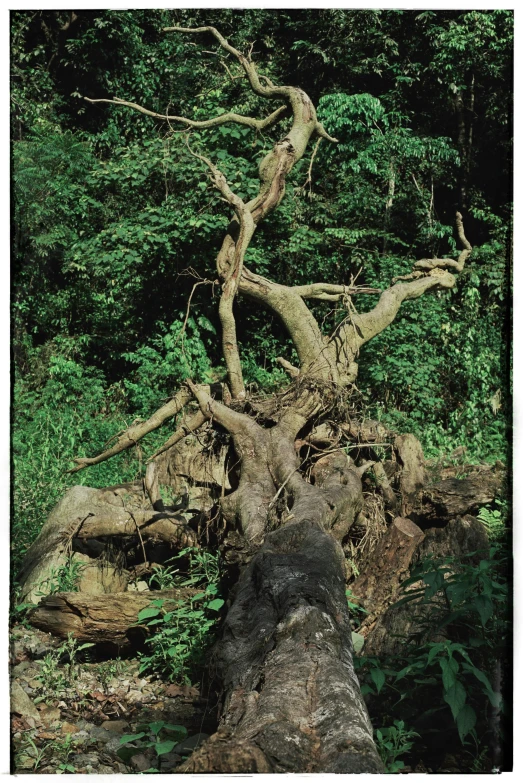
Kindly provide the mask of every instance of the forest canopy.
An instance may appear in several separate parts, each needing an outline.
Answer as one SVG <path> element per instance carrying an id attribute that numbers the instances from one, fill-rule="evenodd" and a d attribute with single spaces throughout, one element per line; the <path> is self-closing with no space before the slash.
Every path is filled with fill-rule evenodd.
<path id="1" fill-rule="evenodd" d="M 14 11 L 11 15 L 13 206 L 12 296 L 13 424 L 12 571 L 27 570 L 27 555 L 51 509 L 72 486 L 100 488 L 143 482 L 154 510 L 165 509 L 147 465 L 158 464 L 161 485 L 175 472 L 174 448 L 200 428 L 208 453 L 226 453 L 210 504 L 188 528 L 186 544 L 202 543 L 202 523 L 234 576 L 255 572 L 258 557 L 302 519 L 303 552 L 336 562 L 349 587 L 363 577 L 379 541 L 401 519 L 425 533 L 474 515 L 487 530 L 491 548 L 476 562 L 473 548 L 461 572 L 463 601 L 441 625 L 464 621 L 447 643 L 460 645 L 462 679 L 443 673 L 443 702 L 456 742 L 475 741 L 475 764 L 499 764 L 499 736 L 491 737 L 482 710 L 500 708 L 486 659 L 506 655 L 506 503 L 500 476 L 510 459 L 509 349 L 512 209 L 512 67 L 513 15 L 511 11 L 182 9 L 178 10 Z M 387 676 L 402 684 L 453 652 L 434 635 L 428 662 L 412 658 L 394 672 L 378 652 L 358 665 L 372 721 L 380 710 L 389 720 L 378 739 L 361 740 L 366 763 L 400 770 L 383 749 L 399 723 L 390 701 L 378 701 Z M 482 483 L 483 499 L 455 509 L 438 481 Z M 170 490 L 197 504 L 195 488 L 206 482 L 179 468 Z M 410 706 L 404 742 L 423 735 L 428 721 Z M 322 765 L 311 771 L 348 771 L 322 738 Z M 405 576 L 428 572 L 420 554 L 395 569 Z M 167 408 L 179 417 L 166 428 L 148 423 Z M 487 595 L 480 568 L 496 576 L 499 592 Z M 407 460 L 422 466 L 419 478 L 408 483 Z M 227 616 L 226 629 L 252 622 L 233 613 Z M 464 628 L 471 612 L 480 631 L 470 639 Z M 419 494 L 432 470 L 432 497 Z M 374 512 L 381 526 L 361 532 Z M 251 751 L 259 772 L 270 762 Z M 441 564 L 432 598 L 443 586 Z M 274 572 L 261 572 L 270 592 Z M 231 651 L 225 648 L 221 660 L 226 673 Z M 234 525 L 245 539 L 231 544 Z M 418 536 L 401 524 L 396 535 Z"/>

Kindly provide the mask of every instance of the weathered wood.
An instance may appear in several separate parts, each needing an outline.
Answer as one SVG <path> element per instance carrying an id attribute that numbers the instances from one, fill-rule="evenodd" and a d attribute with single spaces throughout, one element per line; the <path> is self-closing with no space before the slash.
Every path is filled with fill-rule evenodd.
<path id="1" fill-rule="evenodd" d="M 438 482 L 424 489 L 421 500 L 421 509 L 416 508 L 416 512 L 421 513 L 426 519 L 449 518 L 463 515 L 486 504 L 491 503 L 499 492 L 505 479 L 505 472 L 502 468 L 482 471 L 463 479 L 449 478 Z"/>
<path id="2" fill-rule="evenodd" d="M 232 771 L 285 773 L 290 771 L 355 773 L 383 771 L 373 742 L 372 730 L 353 665 L 350 620 L 345 593 L 343 553 L 339 544 L 316 524 L 303 519 L 271 533 L 242 574 L 234 603 L 227 616 L 222 640 L 215 650 L 215 661 L 227 695 L 219 731 L 189 758 L 182 770 L 191 773 L 205 772 L 224 773 Z"/>
<path id="3" fill-rule="evenodd" d="M 366 637 L 364 650 L 366 655 L 386 656 L 400 654 L 407 639 L 413 635 L 424 631 L 426 618 L 443 598 L 437 593 L 431 605 L 421 606 L 418 599 L 399 605 L 371 607 L 371 613 L 358 631 Z M 438 558 L 455 558 L 459 564 L 459 558 L 476 552 L 479 560 L 488 548 L 489 544 L 483 524 L 473 517 L 465 517 L 452 520 L 444 528 L 432 528 L 426 531 L 423 538 L 419 539 L 417 549 L 412 558 L 411 568 L 427 557 Z M 403 595 L 401 587 L 394 596 L 396 601 Z M 467 557 L 467 563 L 474 562 L 473 558 Z M 417 583 L 411 589 L 421 586 Z"/>
<path id="4" fill-rule="evenodd" d="M 196 546 L 196 534 L 186 526 L 184 517 L 158 512 L 151 508 L 140 485 L 124 485 L 100 490 L 78 485 L 70 488 L 51 512 L 38 536 L 26 554 L 18 578 L 21 588 L 21 600 L 37 603 L 58 569 L 64 565 L 71 550 L 72 541 L 76 538 L 85 539 L 109 536 L 134 536 L 164 541 L 178 547 Z"/>
<path id="5" fill-rule="evenodd" d="M 78 593 L 59 593 L 43 598 L 39 605 L 29 613 L 28 619 L 33 626 L 65 639 L 71 633 L 79 642 L 112 643 L 122 648 L 128 647 L 132 642 L 129 632 L 132 628 L 136 628 L 137 618 L 140 611 L 150 605 L 153 600 L 164 599 L 166 607 L 176 606 L 177 602 L 197 593 L 195 589 L 184 588 L 176 590 L 114 593 L 110 595 L 89 595 Z"/>
<path id="6" fill-rule="evenodd" d="M 426 479 L 423 450 L 419 441 L 414 435 L 409 433 L 395 437 L 394 448 L 399 462 L 402 467 L 399 480 L 402 499 L 402 512 L 403 516 L 408 517 L 413 507 L 415 506 L 417 493 L 424 487 Z"/>
<path id="7" fill-rule="evenodd" d="M 398 592 L 400 584 L 407 574 L 416 550 L 425 537 L 423 531 L 409 519 L 397 517 L 380 540 L 372 554 L 363 574 L 359 576 L 351 586 L 351 593 L 360 600 L 367 610 L 376 613 L 393 601 Z"/>

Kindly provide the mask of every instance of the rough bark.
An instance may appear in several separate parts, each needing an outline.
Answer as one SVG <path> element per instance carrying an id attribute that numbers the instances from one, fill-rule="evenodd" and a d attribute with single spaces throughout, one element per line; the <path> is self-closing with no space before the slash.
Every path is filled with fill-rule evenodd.
<path id="1" fill-rule="evenodd" d="M 339 545 L 313 522 L 302 519 L 270 533 L 240 579 L 235 600 L 226 620 L 222 639 L 216 651 L 216 663 L 227 693 L 222 720 L 215 739 L 205 743 L 183 767 L 186 772 L 227 772 L 231 770 L 257 772 L 379 772 L 383 770 L 372 739 L 372 730 L 353 667 L 350 621 L 345 594 L 343 554 Z"/>

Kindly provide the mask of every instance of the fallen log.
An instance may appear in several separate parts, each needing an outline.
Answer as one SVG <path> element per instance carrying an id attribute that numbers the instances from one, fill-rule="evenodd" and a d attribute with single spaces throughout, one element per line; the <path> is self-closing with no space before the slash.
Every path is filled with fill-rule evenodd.
<path id="1" fill-rule="evenodd" d="M 54 574 L 65 565 L 72 549 L 72 540 L 116 536 L 134 536 L 138 538 L 160 540 L 179 548 L 196 545 L 196 534 L 188 527 L 182 515 L 158 512 L 151 508 L 140 485 L 124 485 L 101 490 L 82 486 L 71 487 L 51 512 L 42 529 L 25 556 L 18 578 L 21 589 L 21 600 L 37 604 L 43 593 L 50 592 L 44 588 L 51 583 Z"/>
<path id="2" fill-rule="evenodd" d="M 170 590 L 116 593 L 109 595 L 88 595 L 80 593 L 57 593 L 43 598 L 38 606 L 28 614 L 28 620 L 34 627 L 65 639 L 71 633 L 79 642 L 112 643 L 123 649 L 132 645 L 134 637 L 141 632 L 142 639 L 145 635 L 145 628 L 136 624 L 139 612 L 150 605 L 153 600 L 164 599 L 166 608 L 175 607 L 179 602 L 197 594 L 198 590 L 189 588 L 182 588 Z"/>

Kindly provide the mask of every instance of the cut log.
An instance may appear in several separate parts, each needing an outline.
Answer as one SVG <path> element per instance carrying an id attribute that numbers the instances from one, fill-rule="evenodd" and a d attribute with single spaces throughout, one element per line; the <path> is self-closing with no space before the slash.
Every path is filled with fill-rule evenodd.
<path id="1" fill-rule="evenodd" d="M 375 615 L 379 613 L 394 600 L 397 595 L 401 581 L 406 577 L 416 550 L 425 537 L 423 531 L 409 519 L 397 517 L 377 545 L 366 566 L 365 571 L 351 586 L 351 593 L 361 601 L 364 607 Z"/>
<path id="2" fill-rule="evenodd" d="M 399 462 L 402 467 L 399 481 L 402 498 L 402 514 L 408 518 L 412 509 L 415 505 L 416 496 L 425 484 L 426 478 L 425 471 L 423 450 L 421 444 L 414 435 L 408 433 L 404 435 L 397 436 L 394 442 L 394 448 Z"/>
<path id="3" fill-rule="evenodd" d="M 386 607 L 384 605 L 370 608 L 371 613 L 358 631 L 366 637 L 363 654 L 381 656 L 396 655 L 401 653 L 408 638 L 425 630 L 427 616 L 434 610 L 434 605 L 443 599 L 438 593 L 433 600 L 433 605 L 419 606 L 417 601 Z M 488 548 L 488 538 L 481 522 L 471 516 L 452 520 L 443 528 L 433 528 L 426 531 L 423 537 L 418 539 L 418 546 L 411 560 L 411 568 L 428 557 L 437 558 L 459 558 L 476 552 L 478 561 Z M 402 595 L 401 585 L 395 596 L 396 602 Z M 467 557 L 467 563 L 474 562 L 474 558 Z M 377 573 L 375 578 L 379 581 L 381 574 Z M 411 589 L 420 586 L 416 583 Z"/>
<path id="4" fill-rule="evenodd" d="M 137 626 L 137 618 L 140 611 L 150 605 L 153 600 L 164 599 L 166 608 L 176 606 L 178 602 L 196 594 L 199 590 L 186 588 L 172 590 L 116 593 L 109 595 L 89 595 L 78 593 L 59 593 L 43 598 L 38 606 L 29 613 L 28 619 L 33 626 L 62 638 L 66 638 L 71 633 L 79 642 L 112 643 L 121 648 L 129 647 L 133 641 L 133 634 L 139 633 Z M 141 637 L 146 635 L 144 629 Z"/>

